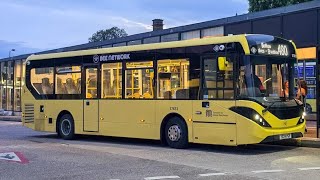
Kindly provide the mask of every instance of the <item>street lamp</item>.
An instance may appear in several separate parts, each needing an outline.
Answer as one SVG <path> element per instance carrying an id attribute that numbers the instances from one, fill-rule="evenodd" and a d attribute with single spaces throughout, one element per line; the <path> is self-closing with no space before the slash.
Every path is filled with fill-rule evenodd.
<path id="1" fill-rule="evenodd" d="M 11 57 L 11 52 L 14 52 L 15 50 L 16 49 L 11 49 L 9 52 L 9 60 Z"/>
<path id="2" fill-rule="evenodd" d="M 7 80 L 6 78 L 7 93 L 6 91 L 7 96 L 6 94 L 7 97 L 6 98 L 7 100 L 10 95 L 11 97 L 11 107 L 13 107 L 13 106 L 14 96 L 13 98 L 11 93 L 13 93 L 11 91 L 13 90 L 9 90 L 8 83 L 8 79 Z M 16 49 L 11 49 L 9 52 L 9 62 L 11 59 L 11 52 L 14 52 L 15 50 Z M 14 116 L 13 110 L 11 115 Z M 8 76 L 7 77 L 7 78 L 10 76 L 12 76 L 10 75 Z M 10 71 L 11 73 L 11 69 L 10 67 Z M 8 74 L 8 71 L 7 72 Z M 14 86 L 13 87 L 14 89 Z M 8 104 L 7 105 L 8 107 Z"/>

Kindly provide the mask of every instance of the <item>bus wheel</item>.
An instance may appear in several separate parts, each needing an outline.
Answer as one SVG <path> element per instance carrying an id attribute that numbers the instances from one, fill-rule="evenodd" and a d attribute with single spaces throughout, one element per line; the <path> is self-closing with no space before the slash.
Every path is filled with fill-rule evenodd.
<path id="1" fill-rule="evenodd" d="M 69 140 L 74 138 L 74 121 L 71 115 L 70 114 L 67 114 L 63 115 L 60 119 L 59 128 L 59 132 L 60 136 L 64 139 Z"/>
<path id="2" fill-rule="evenodd" d="M 165 135 L 167 143 L 170 147 L 175 148 L 181 149 L 182 148 L 186 148 L 188 145 L 188 136 L 187 127 L 185 123 L 181 119 L 177 117 L 172 117 L 174 118 L 169 119 L 165 127 Z"/>

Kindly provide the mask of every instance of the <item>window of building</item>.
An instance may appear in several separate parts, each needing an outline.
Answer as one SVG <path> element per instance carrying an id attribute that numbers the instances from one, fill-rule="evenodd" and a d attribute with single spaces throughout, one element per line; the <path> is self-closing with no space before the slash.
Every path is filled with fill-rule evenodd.
<path id="1" fill-rule="evenodd" d="M 179 33 L 177 33 L 173 34 L 165 35 L 161 36 L 161 42 L 164 42 L 177 41 L 179 40 Z"/>
<path id="2" fill-rule="evenodd" d="M 122 42 L 122 43 L 113 44 L 113 48 L 114 47 L 126 46 L 126 42 Z"/>
<path id="3" fill-rule="evenodd" d="M 143 41 L 144 44 L 156 43 L 160 42 L 160 37 L 158 36 L 155 37 L 145 38 Z"/>
<path id="4" fill-rule="evenodd" d="M 158 99 L 189 99 L 189 60 L 187 59 L 165 59 L 163 60 L 158 60 L 158 94 Z"/>
<path id="5" fill-rule="evenodd" d="M 101 98 L 110 98 L 121 99 L 122 97 L 122 63 L 118 62 L 120 63 L 108 63 L 102 64 L 102 71 L 101 76 L 102 74 L 101 94 Z"/>
<path id="6" fill-rule="evenodd" d="M 110 44 L 108 45 L 104 45 L 100 47 L 102 48 L 109 48 L 113 46 Z"/>
<path id="7" fill-rule="evenodd" d="M 39 95 L 40 94 L 44 95 L 47 94 L 53 94 L 53 67 L 48 67 L 44 68 L 35 68 L 31 69 L 31 83 Z M 41 72 L 43 73 L 40 73 Z"/>
<path id="8" fill-rule="evenodd" d="M 1 80 L 0 84 L 1 92 L 0 90 L 1 96 L 1 108 L 6 110 L 7 108 L 7 102 L 6 98 L 7 94 L 6 91 L 7 87 L 6 89 L 7 81 L 7 62 L 1 62 Z"/>
<path id="9" fill-rule="evenodd" d="M 56 67 L 56 79 L 55 92 L 57 95 L 70 94 L 81 94 L 81 66 L 63 66 L 59 67 Z"/>
<path id="10" fill-rule="evenodd" d="M 25 65 L 26 61 L 27 60 L 23 60 L 22 63 L 22 67 L 21 82 L 21 86 L 22 88 L 25 84 L 25 80 L 26 68 L 26 63 Z"/>
<path id="11" fill-rule="evenodd" d="M 14 80 L 14 61 L 10 61 L 9 60 L 8 65 L 7 69 L 8 71 L 7 74 L 8 72 L 7 87 L 6 85 L 7 91 L 7 110 L 12 111 L 13 109 L 14 90 L 13 82 Z"/>
<path id="12" fill-rule="evenodd" d="M 21 60 L 17 60 L 16 62 L 15 60 L 14 75 L 14 111 L 21 111 L 21 88 L 22 82 L 21 84 L 22 72 L 22 62 Z"/>
<path id="13" fill-rule="evenodd" d="M 125 98 L 142 99 L 151 99 L 154 97 L 154 93 L 153 82 L 154 77 L 153 62 L 151 61 L 147 61 L 145 62 L 130 62 L 126 63 L 126 67 L 125 76 L 126 81 Z"/>
<path id="14" fill-rule="evenodd" d="M 127 44 L 128 46 L 133 45 L 137 45 L 142 44 L 141 40 L 136 40 L 132 41 L 129 41 Z"/>
<path id="15" fill-rule="evenodd" d="M 196 30 L 198 31 L 193 31 L 181 33 L 181 40 L 194 39 L 200 38 L 200 30 Z"/>
<path id="16" fill-rule="evenodd" d="M 219 36 L 223 36 L 224 34 L 224 27 L 222 26 L 220 27 L 218 27 L 206 29 L 201 30 L 201 32 L 202 38 L 209 37 Z"/>

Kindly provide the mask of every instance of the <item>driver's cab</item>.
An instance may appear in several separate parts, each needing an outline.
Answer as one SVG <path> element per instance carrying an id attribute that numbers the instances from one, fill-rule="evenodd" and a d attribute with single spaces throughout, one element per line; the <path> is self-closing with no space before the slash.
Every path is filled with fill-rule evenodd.
<path id="1" fill-rule="evenodd" d="M 253 97 L 251 98 L 260 97 L 283 97 L 286 99 L 293 96 L 293 80 L 292 73 L 288 73 L 293 69 L 293 62 L 283 58 L 274 58 L 259 56 L 245 56 L 240 62 L 238 87 L 239 89 L 239 97 Z"/>

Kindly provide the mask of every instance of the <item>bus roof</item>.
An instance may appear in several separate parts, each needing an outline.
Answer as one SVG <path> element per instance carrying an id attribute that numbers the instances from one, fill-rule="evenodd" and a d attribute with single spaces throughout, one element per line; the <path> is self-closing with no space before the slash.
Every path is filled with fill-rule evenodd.
<path id="1" fill-rule="evenodd" d="M 115 47 L 105 48 L 93 49 L 83 50 L 71 51 L 67 52 L 55 53 L 36 55 L 32 55 L 27 58 L 27 60 L 40 60 L 57 58 L 70 57 L 101 54 L 115 53 L 130 52 L 148 50 L 162 49 L 171 48 L 185 47 L 205 45 L 226 43 L 239 42 L 242 46 L 245 54 L 250 54 L 249 46 L 245 34 L 240 35 L 236 35 L 217 37 L 211 37 L 199 39 L 195 39 L 179 41 L 167 42 L 158 43 L 150 44 L 146 44 L 127 46 Z"/>

